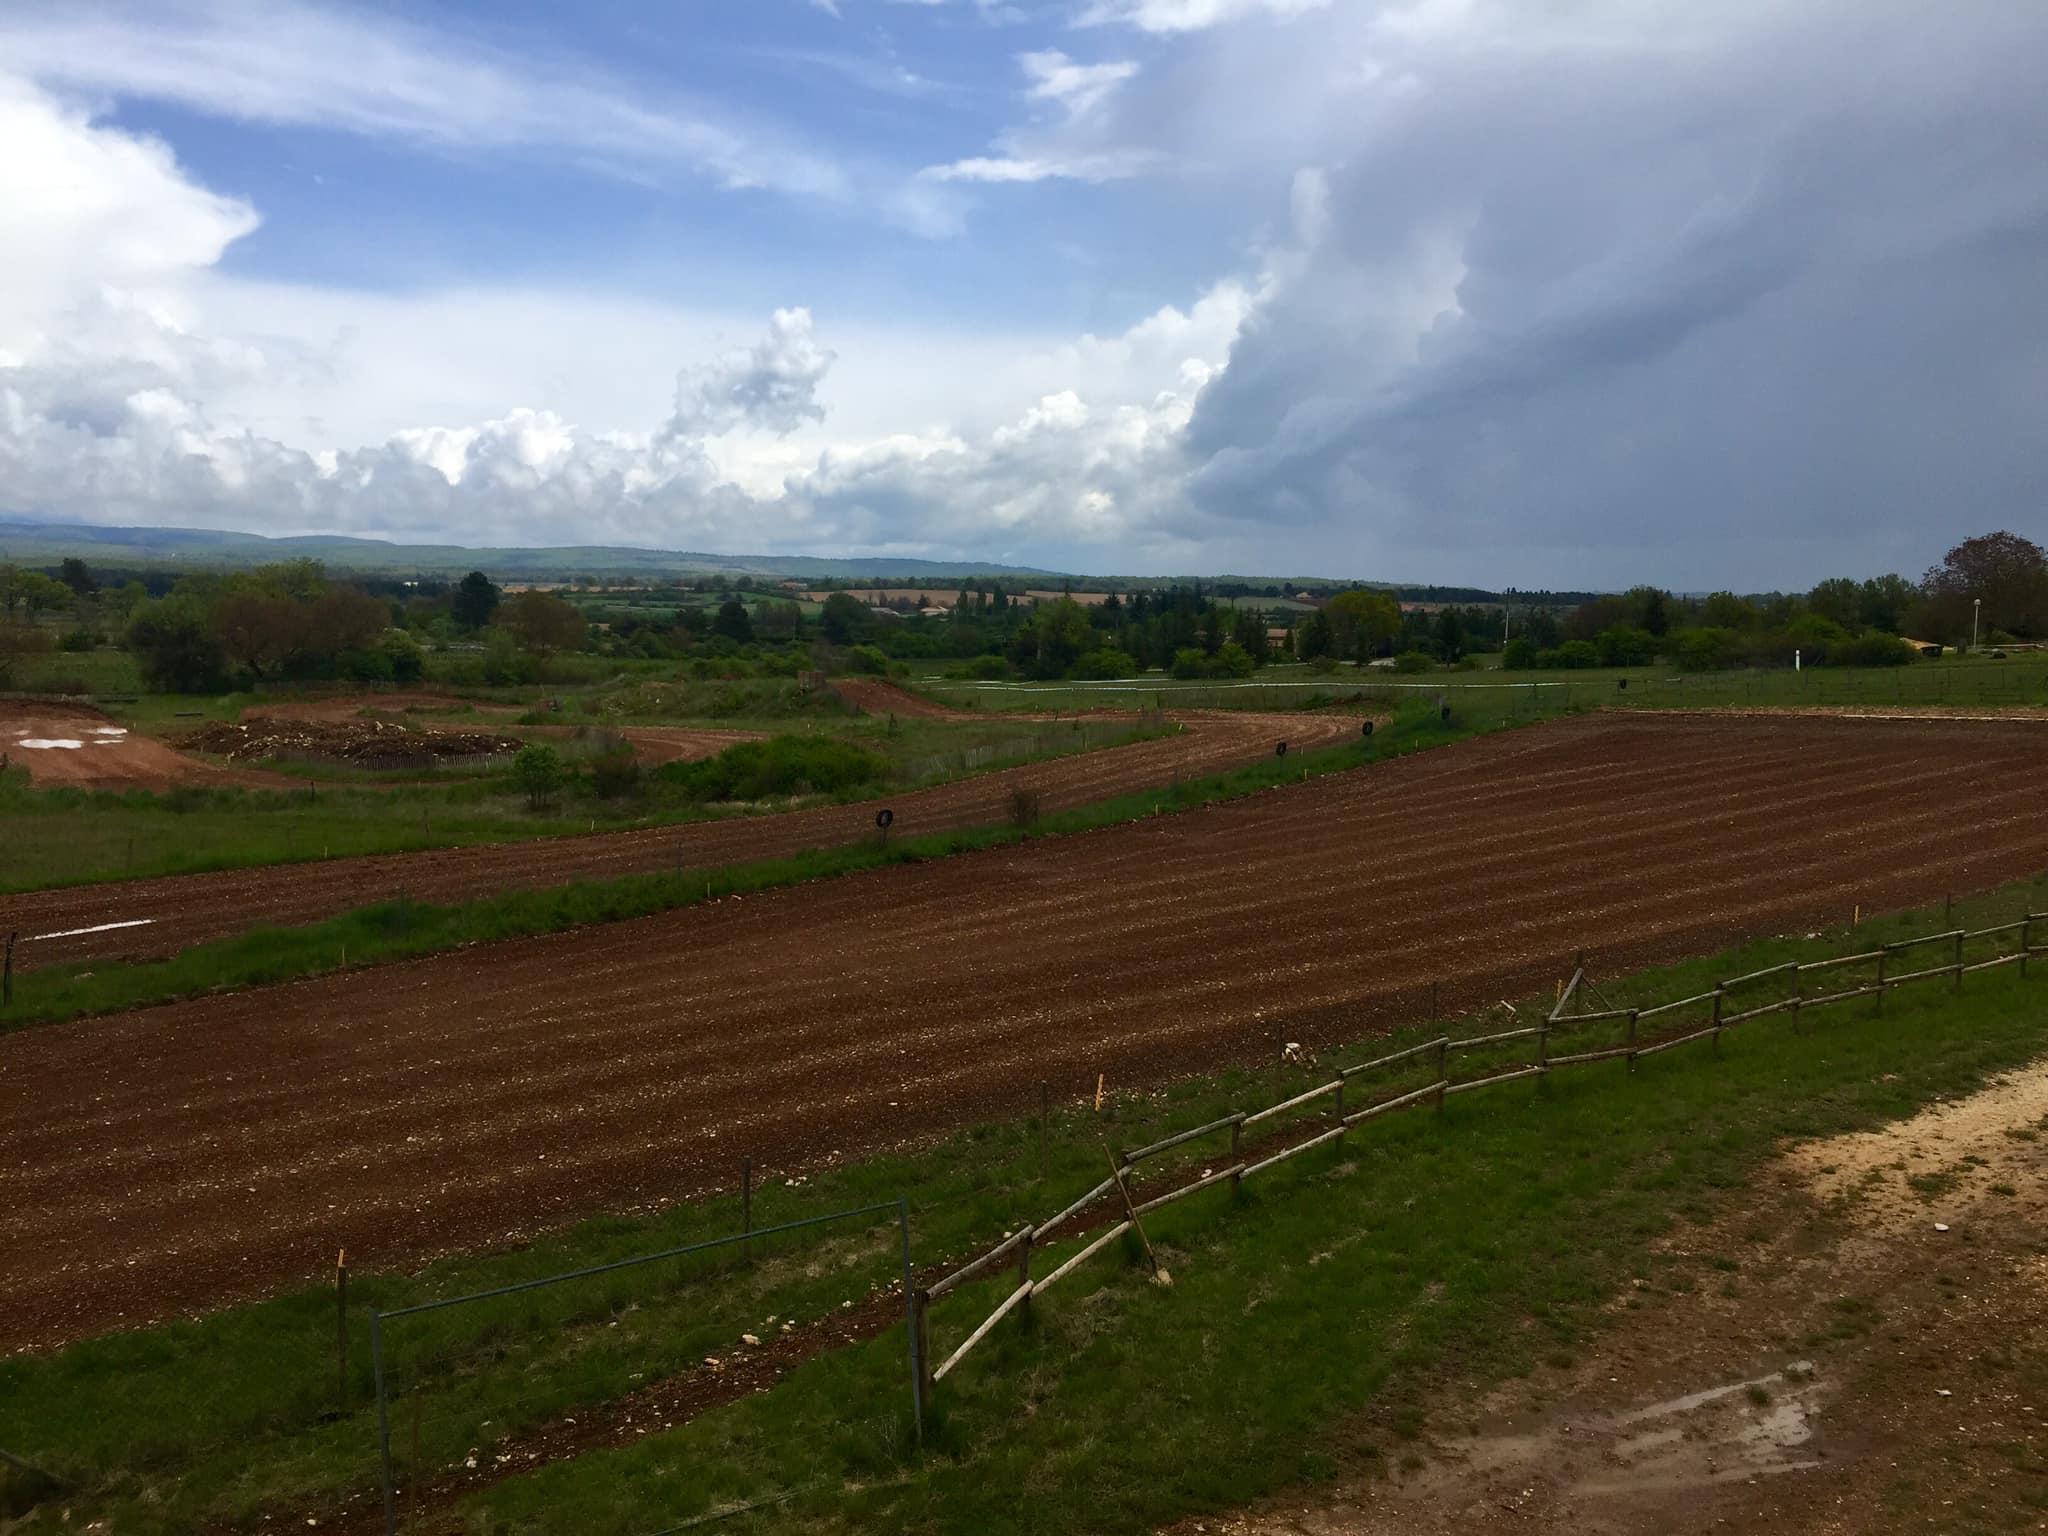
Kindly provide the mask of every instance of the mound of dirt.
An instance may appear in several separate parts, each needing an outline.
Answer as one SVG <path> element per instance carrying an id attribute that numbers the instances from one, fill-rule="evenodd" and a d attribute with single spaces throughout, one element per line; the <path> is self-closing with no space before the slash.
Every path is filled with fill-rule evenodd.
<path id="1" fill-rule="evenodd" d="M 183 748 L 242 762 L 281 758 L 331 760 L 366 766 L 410 765 L 438 760 L 460 760 L 517 752 L 524 744 L 519 738 L 480 732 L 420 731 L 388 721 L 365 718 L 344 721 L 257 716 L 238 723 L 216 722 L 191 732 L 176 743 Z"/>

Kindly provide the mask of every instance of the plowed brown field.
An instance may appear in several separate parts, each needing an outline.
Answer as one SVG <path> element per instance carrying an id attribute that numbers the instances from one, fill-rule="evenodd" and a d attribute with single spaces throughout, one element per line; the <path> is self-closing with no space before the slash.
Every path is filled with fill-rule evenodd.
<path id="1" fill-rule="evenodd" d="M 2048 756 L 2033 725 L 1612 717 L 1510 732 L 1178 816 L 735 899 L 657 917 L 224 997 L 24 1031 L 0 1040 L 0 1346 L 33 1346 L 262 1292 L 315 1275 L 342 1246 L 367 1266 L 392 1266 L 441 1250 L 499 1245 L 588 1213 L 673 1200 L 730 1179 L 740 1156 L 783 1171 L 914 1139 L 1035 1104 L 1041 1078 L 1063 1096 L 1150 1084 L 1187 1071 L 1264 1057 L 1278 1038 L 1326 1043 L 1420 1012 L 1436 979 L 1448 1008 L 1542 987 L 1581 946 L 1602 974 L 1772 931 L 1990 885 L 2048 867 Z"/>
<path id="2" fill-rule="evenodd" d="M 876 810 L 886 803 L 895 813 L 892 836 L 914 836 L 1004 821 L 1013 786 L 1035 788 L 1045 811 L 1064 809 L 1248 763 L 1271 754 L 1281 738 L 1300 748 L 1355 735 L 1360 717 L 1217 712 L 1186 717 L 1184 733 L 992 773 L 874 801 L 780 814 L 567 838 L 335 860 L 75 887 L 0 897 L 0 932 L 21 932 L 17 961 L 22 969 L 66 961 L 153 958 L 262 924 L 305 924 L 405 892 L 416 900 L 441 902 L 682 867 L 712 868 L 776 858 L 873 837 Z M 678 731 L 677 754 L 704 755 L 711 732 Z"/>

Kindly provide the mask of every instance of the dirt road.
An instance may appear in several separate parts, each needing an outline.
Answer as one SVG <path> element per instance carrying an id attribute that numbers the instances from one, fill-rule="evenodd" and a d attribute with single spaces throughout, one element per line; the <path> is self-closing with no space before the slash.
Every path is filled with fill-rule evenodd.
<path id="1" fill-rule="evenodd" d="M 23 970 L 59 962 L 157 957 L 263 924 L 304 924 L 405 892 L 417 901 L 459 901 L 502 892 L 679 868 L 712 868 L 792 855 L 874 836 L 875 813 L 885 803 L 894 810 L 893 836 L 904 837 L 1003 822 L 1013 787 L 1035 788 L 1048 813 L 1233 767 L 1270 755 L 1281 738 L 1303 748 L 1350 737 L 1359 730 L 1359 716 L 1218 712 L 1187 717 L 1185 733 L 973 777 L 880 800 L 787 813 L 567 838 L 323 861 L 68 888 L 0 897 L 0 930 L 22 933 L 17 961 Z M 715 733 L 674 730 L 673 756 L 704 755 Z M 658 753 L 666 727 L 635 728 Z"/>
<path id="2" fill-rule="evenodd" d="M 1324 1044 L 1423 1011 L 1434 979 L 1451 1007 L 1545 986 L 1580 946 L 1605 974 L 1761 933 L 1978 888 L 2048 867 L 2048 764 L 2034 726 L 1607 717 L 1512 732 L 1177 816 L 923 865 L 889 869 L 542 939 L 20 1033 L 0 1040 L 0 1347 L 38 1344 L 272 1290 L 315 1273 L 343 1246 L 368 1266 L 392 1266 L 441 1250 L 502 1245 L 595 1211 L 667 1202 L 728 1179 L 740 1156 L 782 1171 L 894 1145 L 1035 1104 L 1041 1078 L 1063 1096 L 1141 1084 L 1266 1053 L 1279 1038 Z"/>
<path id="3" fill-rule="evenodd" d="M 1717 1284 L 1638 1288 L 1621 1301 L 1579 1365 L 1553 1369 L 1476 1399 L 1433 1403 L 1431 1421 L 1477 1425 L 1472 1433 L 1424 1440 L 1386 1477 L 1284 1497 L 1255 1512 L 1179 1522 L 1171 1536 L 1449 1536 L 1491 1530 L 1595 1536 L 1771 1530 L 1797 1536 L 1861 1536 L 1868 1532 L 2038 1530 L 2048 1433 L 2048 1203 L 2041 1195 L 2048 1172 L 2048 1062 L 1887 1128 L 1797 1146 L 1735 1196 L 1712 1227 L 1686 1231 L 1686 1254 L 1741 1255 Z"/>

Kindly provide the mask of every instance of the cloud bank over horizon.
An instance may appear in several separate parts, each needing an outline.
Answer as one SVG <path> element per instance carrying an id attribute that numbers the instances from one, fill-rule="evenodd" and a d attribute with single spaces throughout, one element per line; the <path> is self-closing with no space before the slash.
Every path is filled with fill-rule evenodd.
<path id="1" fill-rule="evenodd" d="M 0 217 L 0 511 L 40 517 L 487 544 L 611 543 L 772 553 L 978 558 L 1090 571 L 1279 571 L 1540 586 L 1768 587 L 1923 566 L 1969 531 L 2048 532 L 2048 112 L 2031 66 L 2048 52 L 2048 11 L 1991 6 L 1930 20 L 1902 3 L 1568 3 L 1120 0 L 1083 6 L 791 6 L 782 28 L 729 43 L 749 67 L 834 80 L 865 115 L 810 121 L 776 90 L 675 92 L 589 40 L 484 32 L 480 17 L 403 23 L 339 7 L 25 7 L 0 19 Z M 473 241 L 489 261 L 424 262 Z"/>

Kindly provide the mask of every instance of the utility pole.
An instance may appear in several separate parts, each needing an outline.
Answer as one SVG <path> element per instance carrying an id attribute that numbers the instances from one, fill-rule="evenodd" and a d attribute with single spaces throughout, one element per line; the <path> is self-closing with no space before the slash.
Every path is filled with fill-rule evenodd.
<path id="1" fill-rule="evenodd" d="M 1978 646 L 1979 624 L 1981 613 L 1981 597 L 1973 598 L 1972 652 L 1974 653 Z"/>

